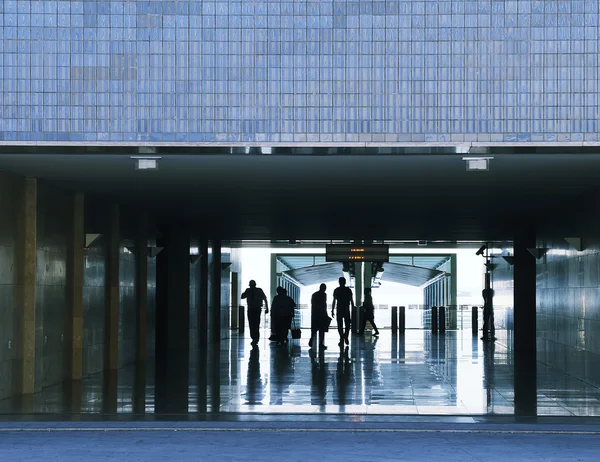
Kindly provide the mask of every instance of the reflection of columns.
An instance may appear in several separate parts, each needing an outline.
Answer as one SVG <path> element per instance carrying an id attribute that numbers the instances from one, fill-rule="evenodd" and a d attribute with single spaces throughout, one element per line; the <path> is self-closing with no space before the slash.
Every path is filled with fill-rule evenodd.
<path id="1" fill-rule="evenodd" d="M 398 338 L 398 358 L 402 364 L 405 362 L 406 354 L 406 339 L 405 335 L 400 335 Z"/>
<path id="2" fill-rule="evenodd" d="M 117 378 L 117 369 L 106 369 L 103 374 L 103 412 L 106 414 L 117 414 L 117 404 L 118 400 L 117 385 L 118 385 Z"/>
<path id="3" fill-rule="evenodd" d="M 106 242 L 107 247 L 106 256 L 105 299 L 105 347 L 104 368 L 110 370 L 116 370 L 118 367 L 118 344 L 119 310 L 119 268 L 120 246 L 120 213 L 118 205 L 111 205 L 109 216 L 108 234 Z"/>
<path id="4" fill-rule="evenodd" d="M 158 413 L 176 413 L 187 412 L 188 408 L 189 349 L 190 269 L 190 236 L 186 230 L 175 226 L 164 230 L 160 245 L 164 250 L 157 255 L 156 330 L 156 399 L 155 408 Z"/>
<path id="5" fill-rule="evenodd" d="M 210 347 L 210 367 L 211 375 L 210 379 L 211 391 L 211 401 L 210 405 L 212 413 L 218 413 L 220 410 L 221 399 L 220 388 L 221 385 L 220 380 L 221 364 L 220 362 L 221 358 L 220 343 L 216 343 Z"/>
<path id="6" fill-rule="evenodd" d="M 70 405 L 71 420 L 77 421 L 81 419 L 82 389 L 82 384 L 81 380 L 73 380 L 68 382 L 64 385 L 66 392 L 66 396 L 70 397 L 69 407 Z"/>
<path id="7" fill-rule="evenodd" d="M 84 260 L 83 249 L 85 244 L 84 239 L 84 197 L 82 193 L 75 193 L 72 195 L 71 224 L 71 235 L 68 244 L 67 278 L 70 315 L 71 366 L 71 380 L 82 380 L 83 323 L 83 266 Z"/>
<path id="8" fill-rule="evenodd" d="M 145 413 L 146 403 L 146 361 L 140 361 L 135 363 L 134 387 L 132 400 L 133 402 L 133 412 L 136 414 L 141 414 Z"/>
<path id="9" fill-rule="evenodd" d="M 197 373 L 197 403 L 198 413 L 206 413 L 208 404 L 207 397 L 208 380 L 207 379 L 207 348 L 200 348 L 198 352 L 198 362 L 196 371 Z"/>
<path id="10" fill-rule="evenodd" d="M 17 326 L 17 338 L 16 345 L 18 364 L 17 378 L 16 382 L 18 385 L 17 394 L 33 394 L 35 384 L 35 337 L 36 267 L 36 231 L 37 209 L 37 180 L 33 178 L 24 178 L 21 184 L 20 198 L 17 208 L 18 217 L 17 222 L 15 262 L 16 272 L 15 297 Z"/>
<path id="11" fill-rule="evenodd" d="M 535 233 L 526 231 L 515 238 L 514 245 L 514 316 L 515 321 L 514 330 L 514 371 L 515 415 L 535 416 L 537 411 L 536 326 L 536 259 L 528 252 L 527 248 L 535 248 Z M 529 230 L 532 228 L 524 225 L 522 230 Z"/>

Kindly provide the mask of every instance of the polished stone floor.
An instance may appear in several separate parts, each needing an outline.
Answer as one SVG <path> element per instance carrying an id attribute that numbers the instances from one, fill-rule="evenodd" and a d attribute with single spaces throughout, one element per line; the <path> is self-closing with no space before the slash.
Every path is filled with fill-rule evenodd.
<path id="1" fill-rule="evenodd" d="M 498 416 L 514 414 L 514 385 L 513 362 L 506 335 L 498 331 L 498 341 L 491 345 L 485 344 L 466 330 L 437 335 L 425 330 L 408 330 L 405 336 L 393 337 L 389 330 L 382 330 L 380 338 L 373 337 L 368 330 L 364 337 L 352 336 L 348 347 L 337 347 L 337 332 L 329 332 L 326 338 L 327 350 L 309 349 L 306 330 L 300 340 L 291 340 L 288 345 L 278 346 L 268 340 L 264 330 L 258 347 L 252 348 L 249 339 L 234 334 L 202 354 L 196 352 L 183 365 L 172 359 L 167 365 L 146 364 L 128 367 L 111 374 L 97 374 L 79 383 L 69 383 L 49 388 L 26 399 L 0 400 L 0 414 L 9 419 L 19 415 L 78 416 L 87 415 L 131 417 L 135 419 L 156 418 L 188 419 L 278 415 L 327 416 L 349 414 L 357 417 L 411 415 Z M 561 416 L 600 416 L 600 389 L 538 364 L 538 415 Z"/>

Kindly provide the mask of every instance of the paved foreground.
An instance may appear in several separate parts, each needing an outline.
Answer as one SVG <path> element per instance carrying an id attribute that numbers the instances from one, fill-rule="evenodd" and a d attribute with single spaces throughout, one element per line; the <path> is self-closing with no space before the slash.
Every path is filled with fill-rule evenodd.
<path id="1" fill-rule="evenodd" d="M 130 425 L 76 424 L 4 424 L 0 429 L 0 460 L 5 461 L 42 461 L 159 460 L 180 461 L 195 460 L 244 461 L 374 461 L 423 460 L 430 461 L 600 461 L 600 433 L 597 426 L 578 426 L 555 428 L 544 426 L 475 426 L 447 425 L 429 428 L 417 425 L 374 427 L 308 425 L 279 429 L 274 426 L 261 426 L 250 423 L 230 425 L 217 424 L 191 425 L 179 424 Z"/>

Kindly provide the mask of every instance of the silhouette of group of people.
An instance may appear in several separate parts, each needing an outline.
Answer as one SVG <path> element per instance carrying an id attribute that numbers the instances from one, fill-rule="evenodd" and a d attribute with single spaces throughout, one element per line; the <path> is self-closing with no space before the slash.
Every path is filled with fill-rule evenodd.
<path id="1" fill-rule="evenodd" d="M 327 312 L 327 303 L 326 284 L 321 284 L 318 291 L 311 295 L 311 335 L 308 345 L 312 348 L 318 333 L 319 349 L 326 349 L 324 338 L 333 317 L 336 317 L 338 333 L 340 338 L 338 345 L 342 348 L 349 343 L 349 336 L 352 321 L 351 312 L 355 307 L 352 290 L 347 286 L 345 277 L 339 277 L 339 286 L 333 291 L 333 299 L 330 318 Z M 281 345 L 288 343 L 288 333 L 295 313 L 296 303 L 287 293 L 286 288 L 278 287 L 271 306 L 272 335 L 270 339 Z M 258 288 L 255 281 L 251 280 L 248 287 L 241 296 L 242 299 L 247 299 L 248 307 L 247 315 L 253 348 L 258 344 L 260 337 L 260 321 L 263 302 L 265 306 L 265 314 L 269 313 L 267 298 L 262 289 Z M 378 336 L 379 332 L 374 319 L 374 306 L 370 288 L 364 289 L 363 314 L 359 332 L 359 336 L 364 333 L 366 322 L 370 322 L 374 330 L 374 336 Z"/>

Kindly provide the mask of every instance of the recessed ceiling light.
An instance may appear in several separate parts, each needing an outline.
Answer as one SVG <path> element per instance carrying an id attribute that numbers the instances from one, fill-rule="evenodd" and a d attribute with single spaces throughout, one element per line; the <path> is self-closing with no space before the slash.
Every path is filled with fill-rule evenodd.
<path id="1" fill-rule="evenodd" d="M 466 167 L 467 171 L 489 171 L 490 160 L 494 157 L 463 157 L 462 160 L 466 162 Z"/>
<path id="2" fill-rule="evenodd" d="M 157 156 L 133 156 L 130 158 L 136 161 L 136 167 L 135 165 L 136 170 L 158 169 L 158 161 L 163 157 Z"/>

